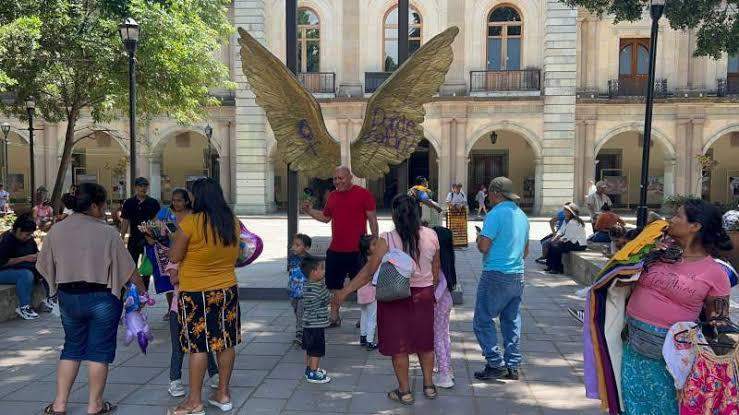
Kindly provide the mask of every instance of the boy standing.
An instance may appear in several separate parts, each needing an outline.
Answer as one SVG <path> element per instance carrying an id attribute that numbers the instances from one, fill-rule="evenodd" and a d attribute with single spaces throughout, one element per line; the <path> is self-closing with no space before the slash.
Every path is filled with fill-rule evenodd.
<path id="1" fill-rule="evenodd" d="M 296 234 L 292 242 L 290 255 L 288 257 L 288 271 L 289 275 L 288 282 L 288 287 L 289 295 L 296 319 L 296 337 L 294 341 L 297 345 L 302 345 L 303 294 L 303 290 L 306 282 L 306 277 L 300 269 L 303 259 L 308 256 L 308 251 L 312 244 L 311 238 L 304 234 Z"/>
<path id="2" fill-rule="evenodd" d="M 325 355 L 325 328 L 329 326 L 329 317 L 328 308 L 330 295 L 324 280 L 325 274 L 324 262 L 314 257 L 307 257 L 302 260 L 301 270 L 308 279 L 303 290 L 303 332 L 302 347 L 306 352 L 306 363 L 305 378 L 307 382 L 323 384 L 330 382 L 331 378 L 327 376 L 325 371 L 319 368 L 320 358 Z"/>

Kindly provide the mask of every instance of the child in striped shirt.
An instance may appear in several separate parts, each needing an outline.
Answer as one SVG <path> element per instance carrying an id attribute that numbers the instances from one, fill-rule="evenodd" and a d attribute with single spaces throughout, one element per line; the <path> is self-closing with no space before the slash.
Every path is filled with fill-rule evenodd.
<path id="1" fill-rule="evenodd" d="M 306 352 L 306 361 L 305 378 L 307 382 L 323 384 L 331 381 L 324 370 L 319 368 L 320 359 L 325 355 L 325 328 L 329 326 L 329 315 L 328 308 L 330 295 L 325 283 L 325 267 L 323 261 L 314 257 L 305 257 L 301 264 L 301 270 L 308 280 L 303 288 L 303 332 L 302 347 Z"/>

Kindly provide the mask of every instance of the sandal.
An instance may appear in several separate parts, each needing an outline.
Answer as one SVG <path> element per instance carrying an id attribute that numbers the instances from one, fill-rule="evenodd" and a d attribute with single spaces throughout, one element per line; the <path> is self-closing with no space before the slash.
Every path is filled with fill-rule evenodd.
<path id="1" fill-rule="evenodd" d="M 98 411 L 92 414 L 87 414 L 90 415 L 102 415 L 109 414 L 115 411 L 117 408 L 116 406 L 107 401 L 106 401 L 102 403 L 102 408 Z"/>
<path id="2" fill-rule="evenodd" d="M 423 392 L 424 396 L 428 399 L 435 399 L 438 397 L 438 393 L 437 388 L 434 384 L 429 386 L 424 386 L 423 388 Z"/>
<path id="3" fill-rule="evenodd" d="M 404 405 L 412 405 L 415 401 L 411 392 L 402 393 L 399 389 L 395 389 L 387 394 L 387 395 L 390 400 L 398 402 Z"/>
<path id="4" fill-rule="evenodd" d="M 66 415 L 66 411 L 54 411 L 53 407 L 53 403 L 45 407 L 44 411 L 43 412 L 44 415 Z"/>
<path id="5" fill-rule="evenodd" d="M 172 408 L 167 411 L 167 415 L 206 415 L 205 406 L 198 407 L 192 408 L 187 408 L 180 405 L 178 407 Z"/>

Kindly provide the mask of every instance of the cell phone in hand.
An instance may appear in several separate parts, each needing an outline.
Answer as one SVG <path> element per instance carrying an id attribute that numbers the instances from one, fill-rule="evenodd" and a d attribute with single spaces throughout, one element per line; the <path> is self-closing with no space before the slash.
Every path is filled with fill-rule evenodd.
<path id="1" fill-rule="evenodd" d="M 167 228 L 171 233 L 175 233 L 177 230 L 177 226 L 175 223 L 171 222 L 167 222 L 166 224 Z"/>
<path id="2" fill-rule="evenodd" d="M 482 230 L 479 226 L 475 226 L 475 228 L 478 234 L 480 234 Z"/>

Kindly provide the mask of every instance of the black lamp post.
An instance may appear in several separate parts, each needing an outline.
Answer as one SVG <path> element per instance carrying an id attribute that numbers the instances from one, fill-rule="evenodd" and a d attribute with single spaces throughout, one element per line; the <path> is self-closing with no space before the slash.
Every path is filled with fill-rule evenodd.
<path id="1" fill-rule="evenodd" d="M 637 226 L 642 227 L 646 225 L 648 213 L 647 200 L 647 191 L 649 175 L 649 165 L 651 141 L 651 132 L 653 108 L 654 86 L 656 59 L 656 54 L 658 33 L 659 21 L 664 11 L 665 4 L 665 0 L 651 0 L 650 13 L 652 21 L 651 28 L 649 64 L 648 80 L 646 94 L 646 103 L 645 118 L 643 138 L 643 147 L 640 188 L 640 198 L 637 213 Z"/>
<path id="2" fill-rule="evenodd" d="M 29 145 L 30 161 L 30 200 L 32 207 L 35 203 L 35 194 L 36 190 L 35 185 L 35 166 L 34 143 L 34 125 L 33 127 L 36 103 L 34 97 L 30 96 L 26 100 L 26 108 L 28 116 Z"/>
<path id="3" fill-rule="evenodd" d="M 207 138 L 207 161 L 206 159 L 207 173 L 208 177 L 213 177 L 212 164 L 211 140 L 212 139 L 213 129 L 211 125 L 207 124 L 204 128 L 204 132 Z"/>
<path id="4" fill-rule="evenodd" d="M 4 122 L 0 127 L 3 134 L 3 166 L 1 174 L 2 174 L 2 183 L 6 184 L 9 169 L 8 168 L 8 154 L 7 156 L 8 148 L 8 137 L 11 127 L 8 122 Z"/>
<path id="5" fill-rule="evenodd" d="M 285 25 L 286 33 L 286 66 L 295 76 L 298 70 L 297 63 L 297 0 L 285 0 L 286 12 L 286 18 Z M 298 172 L 294 170 L 288 164 L 287 173 L 287 196 L 288 236 L 287 240 L 289 251 L 293 237 L 298 231 L 298 182 Z"/>
<path id="6" fill-rule="evenodd" d="M 123 23 L 119 25 L 119 30 L 122 41 L 129 57 L 129 93 L 130 147 L 129 161 L 130 167 L 130 178 L 129 193 L 133 196 L 134 188 L 134 182 L 136 178 L 136 86 L 135 63 L 135 55 L 140 33 L 140 28 L 134 19 L 129 17 L 125 19 Z"/>

